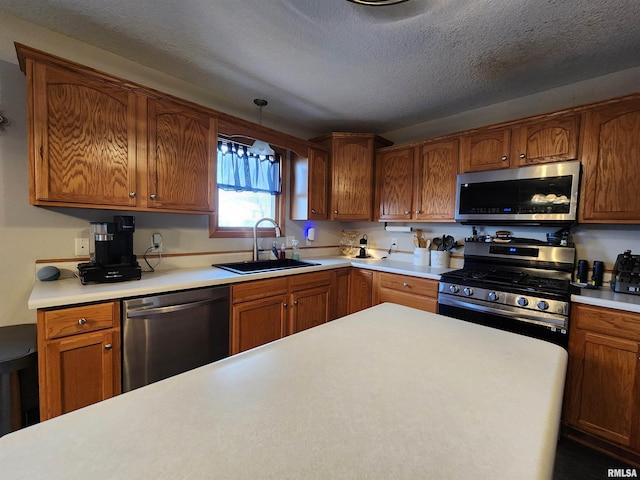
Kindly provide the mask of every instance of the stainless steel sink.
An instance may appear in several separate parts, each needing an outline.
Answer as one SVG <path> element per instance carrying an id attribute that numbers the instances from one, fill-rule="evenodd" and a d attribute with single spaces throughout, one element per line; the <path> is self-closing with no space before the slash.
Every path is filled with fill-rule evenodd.
<path id="1" fill-rule="evenodd" d="M 288 269 L 306 267 L 320 265 L 317 263 L 309 262 L 287 258 L 282 260 L 266 260 L 239 262 L 220 264 L 214 264 L 213 266 L 235 273 L 244 274 L 255 273 Z"/>

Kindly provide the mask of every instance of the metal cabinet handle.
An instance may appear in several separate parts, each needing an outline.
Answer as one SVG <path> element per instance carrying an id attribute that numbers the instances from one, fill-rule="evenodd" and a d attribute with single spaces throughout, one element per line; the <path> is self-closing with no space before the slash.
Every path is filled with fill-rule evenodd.
<path id="1" fill-rule="evenodd" d="M 285 303 L 282 305 L 286 308 L 289 306 L 287 305 L 289 304 Z"/>
<path id="2" fill-rule="evenodd" d="M 420 210 L 416 210 L 415 213 L 417 215 L 421 213 L 421 211 Z"/>
<path id="3" fill-rule="evenodd" d="M 316 212 L 316 210 L 315 209 L 311 209 L 311 213 L 315 214 Z"/>
<path id="4" fill-rule="evenodd" d="M 78 320 L 78 324 L 81 325 L 85 325 L 87 323 L 87 319 L 83 317 Z"/>
<path id="5" fill-rule="evenodd" d="M 157 195 L 155 194 L 151 194 L 150 197 L 150 199 L 155 200 L 157 199 Z"/>
<path id="6" fill-rule="evenodd" d="M 129 197 L 131 198 L 135 198 L 136 194 L 136 193 L 137 192 L 133 191 L 129 193 Z"/>
<path id="7" fill-rule="evenodd" d="M 410 213 L 407 209 L 406 211 L 405 209 L 404 214 L 409 214 Z"/>
<path id="8" fill-rule="evenodd" d="M 112 344 L 108 343 L 110 344 L 106 344 L 105 346 L 105 350 L 111 350 L 112 348 Z"/>
<path id="9" fill-rule="evenodd" d="M 403 287 L 407 287 L 410 285 L 406 282 L 403 282 Z"/>
<path id="10" fill-rule="evenodd" d="M 506 161 L 508 158 L 507 156 L 502 156 L 501 159 L 502 161 Z"/>
<path id="11" fill-rule="evenodd" d="M 297 305 L 298 303 L 298 302 L 296 299 L 294 302 L 294 305 Z"/>
<path id="12" fill-rule="evenodd" d="M 338 210 L 334 210 L 334 213 L 337 214 L 338 214 Z"/>
<path id="13" fill-rule="evenodd" d="M 522 159 L 526 158 L 526 154 L 523 153 L 518 156 Z"/>

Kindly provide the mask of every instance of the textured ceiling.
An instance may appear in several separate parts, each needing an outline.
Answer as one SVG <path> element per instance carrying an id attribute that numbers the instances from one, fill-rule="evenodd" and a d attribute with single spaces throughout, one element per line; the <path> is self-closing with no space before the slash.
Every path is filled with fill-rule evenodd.
<path id="1" fill-rule="evenodd" d="M 310 132 L 345 131 L 381 133 L 640 65 L 640 9 L 636 0 L 412 0 L 393 6 L 364 6 L 340 0 L 0 0 L 0 10 L 211 90 L 251 113 L 256 96 L 270 101 L 263 114 L 266 127 L 270 115 L 296 121 Z"/>

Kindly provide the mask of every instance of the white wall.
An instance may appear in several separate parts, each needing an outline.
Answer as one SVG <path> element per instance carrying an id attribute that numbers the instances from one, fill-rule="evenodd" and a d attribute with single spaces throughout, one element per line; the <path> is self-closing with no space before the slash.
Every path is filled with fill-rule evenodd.
<path id="1" fill-rule="evenodd" d="M 27 310 L 27 300 L 35 278 L 35 261 L 39 259 L 68 259 L 74 256 L 74 237 L 88 237 L 88 222 L 109 220 L 117 212 L 82 209 L 63 209 L 35 207 L 28 204 L 28 185 L 25 76 L 19 70 L 13 42 L 17 41 L 169 93 L 233 114 L 238 114 L 224 109 L 224 101 L 216 97 L 215 92 L 207 92 L 76 41 L 6 15 L 0 12 L 0 111 L 13 122 L 0 137 L 0 284 L 0 326 L 35 322 L 35 312 Z M 141 254 L 148 245 L 151 233 L 162 232 L 165 253 L 251 251 L 251 239 L 209 239 L 207 217 L 202 215 L 154 214 L 136 213 L 135 253 Z M 578 226 L 574 233 L 578 246 L 578 258 L 605 260 L 607 268 L 611 268 L 616 254 L 628 248 L 640 253 L 637 226 Z M 551 111 L 558 99 L 558 91 L 535 95 L 536 101 L 526 99 L 483 109 L 442 121 L 450 132 L 535 113 L 537 102 L 544 98 Z M 372 246 L 378 248 L 377 254 L 388 248 L 392 237 L 398 238 L 399 249 L 410 253 L 413 248 L 411 235 L 385 232 L 381 223 L 342 224 L 331 222 L 317 222 L 317 246 L 338 245 L 342 228 L 368 234 Z M 458 240 L 470 235 L 470 227 L 452 224 L 417 225 L 424 229 L 428 237 L 451 233 Z M 583 92 L 579 97 L 583 103 L 606 96 L 606 80 L 577 84 L 574 90 Z M 444 133 L 420 125 L 409 133 L 397 135 L 396 142 L 404 135 L 411 140 Z M 304 222 L 286 221 L 286 234 L 302 238 Z M 512 230 L 517 235 L 543 239 L 547 229 Z M 637 79 L 638 70 L 620 72 L 620 77 Z M 492 112 L 509 112 L 509 118 L 487 117 Z M 295 131 L 279 128 L 289 133 L 304 137 Z M 610 98 L 621 92 L 613 87 Z M 617 85 L 626 84 L 626 80 L 613 82 Z M 569 92 L 574 87 L 565 87 Z"/>

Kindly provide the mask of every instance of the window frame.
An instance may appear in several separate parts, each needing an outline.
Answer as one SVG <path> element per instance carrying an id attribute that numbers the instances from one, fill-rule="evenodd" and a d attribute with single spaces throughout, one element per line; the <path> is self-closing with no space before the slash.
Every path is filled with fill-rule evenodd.
<path id="1" fill-rule="evenodd" d="M 214 160 L 214 169 L 215 175 L 213 181 L 213 187 L 215 191 L 215 211 L 209 214 L 209 238 L 253 238 L 253 227 L 222 227 L 218 225 L 218 211 L 220 206 L 219 197 L 219 190 L 217 182 L 217 146 L 216 148 L 216 156 Z M 272 148 L 280 155 L 280 171 L 282 184 L 281 187 L 281 194 L 276 195 L 275 208 L 275 221 L 280 226 L 281 234 L 285 236 L 286 196 L 286 192 L 288 165 L 289 156 L 287 151 L 275 145 L 271 144 Z M 275 237 L 275 228 L 266 226 L 267 222 L 264 225 L 258 228 L 258 237 Z M 254 139 L 246 138 L 232 139 L 234 142 L 251 144 Z M 219 132 L 217 140 L 229 140 L 223 133 Z"/>

